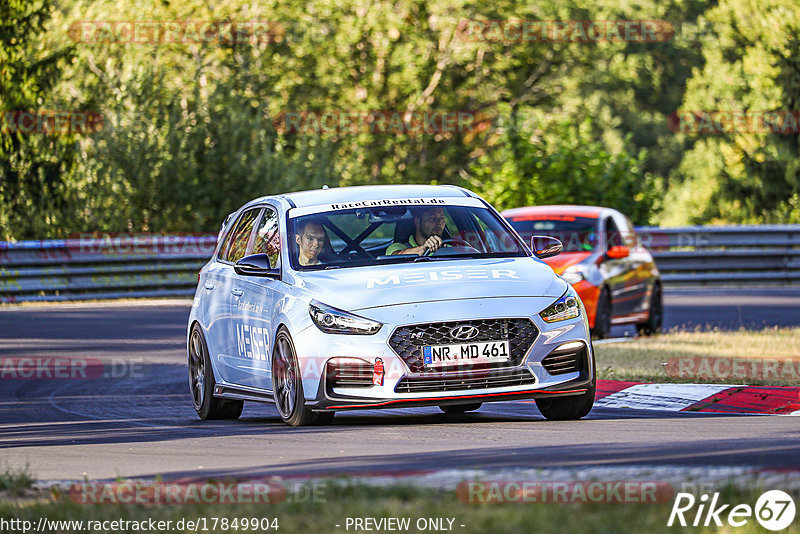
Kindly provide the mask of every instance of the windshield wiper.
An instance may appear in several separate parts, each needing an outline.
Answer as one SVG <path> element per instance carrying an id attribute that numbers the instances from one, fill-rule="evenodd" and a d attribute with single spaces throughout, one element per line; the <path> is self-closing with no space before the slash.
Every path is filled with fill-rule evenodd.
<path id="1" fill-rule="evenodd" d="M 414 261 L 419 257 L 414 254 L 399 254 L 397 255 L 380 255 L 375 258 L 378 262 L 396 263 L 400 263 Z"/>
<path id="2" fill-rule="evenodd" d="M 449 254 L 437 256 L 422 256 L 417 258 L 413 260 L 414 262 L 421 261 L 443 261 L 463 259 L 467 259 L 471 258 L 473 259 L 478 258 L 489 257 L 484 253 L 479 253 L 469 253 Z"/>

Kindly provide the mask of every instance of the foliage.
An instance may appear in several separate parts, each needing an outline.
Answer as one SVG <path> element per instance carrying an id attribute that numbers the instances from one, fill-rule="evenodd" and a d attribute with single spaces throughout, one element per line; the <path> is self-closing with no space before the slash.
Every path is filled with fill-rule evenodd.
<path id="1" fill-rule="evenodd" d="M 745 110 L 755 114 L 776 111 L 798 113 L 800 108 L 800 6 L 794 0 L 724 0 L 707 14 L 707 24 L 712 29 L 703 40 L 704 69 L 697 70 L 688 84 L 682 108 L 686 110 Z M 700 223 L 710 222 L 769 223 L 800 222 L 800 137 L 795 129 L 793 133 L 741 132 L 734 134 L 700 134 L 693 148 L 685 154 L 676 173 L 667 202 L 677 208 L 665 221 Z"/>
<path id="2" fill-rule="evenodd" d="M 49 234 L 52 227 L 64 224 L 69 215 L 69 193 L 66 187 L 66 181 L 74 161 L 76 149 L 74 141 L 67 137 L 49 136 L 32 136 L 9 129 L 5 111 L 29 111 L 41 109 L 58 81 L 60 70 L 71 54 L 70 48 L 50 48 L 45 40 L 45 26 L 51 12 L 53 2 L 46 0 L 33 2 L 28 0 L 0 0 L 0 112 L 2 116 L 0 134 L 0 239 L 8 239 L 13 236 Z M 40 218 L 31 217 L 32 212 L 40 214 Z"/>
<path id="3" fill-rule="evenodd" d="M 105 117 L 98 133 L 61 135 L 0 134 L 0 239 L 59 237 L 82 231 L 214 231 L 225 216 L 246 200 L 263 195 L 318 187 L 378 183 L 451 183 L 472 188 L 503 208 L 535 203 L 583 203 L 618 207 L 637 222 L 796 221 L 800 206 L 797 184 L 797 136 L 756 135 L 701 137 L 672 133 L 666 119 L 677 108 L 797 109 L 797 9 L 791 0 L 770 0 L 764 10 L 755 0 L 676 0 L 624 3 L 602 0 L 587 7 L 574 1 L 400 0 L 393 2 L 313 0 L 303 3 L 246 3 L 239 0 L 202 1 L 42 0 L 0 0 L 0 110 L 47 109 L 93 110 Z M 465 38 L 464 20 L 668 20 L 676 30 L 673 38 L 654 42 L 550 42 Z M 253 42 L 114 43 L 80 41 L 79 21 L 272 21 L 270 39 Z M 333 111 L 364 113 L 376 110 L 404 112 L 467 110 L 477 117 L 472 129 L 431 133 L 295 133 L 278 128 L 286 112 Z"/>
<path id="4" fill-rule="evenodd" d="M 491 185 L 482 187 L 490 202 L 502 208 L 540 204 L 577 204 L 606 206 L 618 209 L 630 216 L 635 223 L 646 224 L 659 196 L 658 185 L 650 174 L 641 171 L 646 154 L 642 149 L 637 156 L 630 155 L 630 135 L 625 140 L 625 148 L 618 153 L 613 153 L 591 134 L 592 120 L 588 118 L 579 124 L 563 121 L 539 121 L 541 125 L 533 135 L 522 135 L 529 130 L 516 121 L 510 123 L 504 138 L 504 150 L 495 156 L 502 160 L 499 164 L 491 161 L 488 156 L 480 159 L 476 172 L 475 186 L 483 182 Z M 499 172 L 494 170 L 499 165 Z"/>
<path id="5" fill-rule="evenodd" d="M 0 474 L 0 495 L 5 493 L 16 496 L 21 495 L 28 489 L 31 488 L 35 479 L 26 465 L 24 468 L 15 468 L 4 466 Z"/>
<path id="6" fill-rule="evenodd" d="M 620 504 L 619 483 L 600 482 L 607 488 L 598 501 L 593 492 L 579 484 L 562 495 L 547 490 L 554 483 L 543 477 L 540 493 L 522 492 L 491 480 L 465 480 L 455 488 L 446 489 L 420 484 L 414 479 L 388 484 L 384 481 L 369 483 L 367 476 L 356 480 L 344 478 L 317 478 L 307 483 L 297 482 L 287 483 L 286 498 L 266 505 L 256 496 L 252 503 L 238 502 L 207 503 L 187 492 L 186 503 L 180 503 L 180 497 L 161 505 L 110 503 L 112 497 L 96 494 L 105 503 L 89 505 L 77 502 L 64 488 L 53 488 L 46 498 L 0 499 L 0 517 L 14 518 L 35 524 L 43 517 L 50 523 L 61 522 L 60 532 L 66 534 L 85 532 L 85 528 L 121 520 L 147 525 L 148 521 L 170 521 L 173 528 L 179 524 L 184 531 L 192 529 L 219 532 L 243 530 L 290 532 L 324 532 L 347 518 L 396 518 L 410 522 L 409 530 L 456 529 L 465 534 L 481 533 L 512 534 L 530 531 L 533 525 L 545 532 L 621 532 L 633 525 L 651 534 L 672 533 L 677 528 L 666 525 L 674 502 L 672 487 L 666 481 L 653 487 L 657 492 L 623 486 L 622 492 L 630 502 Z M 764 490 L 755 482 L 764 479 L 754 475 L 741 477 L 734 482 L 712 483 L 721 503 L 755 503 Z M 685 488 L 696 487 L 703 481 L 722 478 L 713 470 L 693 467 L 683 471 L 674 468 L 671 476 L 677 480 L 685 476 Z M 580 466 L 556 471 L 565 480 L 590 480 L 592 475 L 603 472 Z M 736 533 L 751 534 L 764 530 L 754 518 L 747 518 L 746 524 L 736 528 Z M 796 502 L 799 494 L 788 474 L 784 479 L 772 474 Z M 266 530 L 252 529 L 252 520 L 258 518 L 277 526 Z M 797 534 L 800 530 L 796 521 L 782 532 Z M 642 467 L 642 477 L 653 476 L 654 468 Z M 552 476 L 556 468 L 541 471 L 540 477 Z M 137 482 L 122 479 L 119 483 L 133 487 Z M 688 512 L 685 519 L 690 524 L 694 517 Z M 221 481 L 208 481 L 216 488 Z M 486 485 L 469 487 L 470 482 Z M 153 491 L 141 491 L 146 496 Z"/>

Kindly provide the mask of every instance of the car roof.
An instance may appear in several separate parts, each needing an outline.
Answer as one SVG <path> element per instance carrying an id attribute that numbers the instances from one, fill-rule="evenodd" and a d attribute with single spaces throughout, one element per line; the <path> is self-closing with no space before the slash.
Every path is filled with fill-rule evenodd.
<path id="1" fill-rule="evenodd" d="M 540 206 L 532 206 L 509 209 L 502 212 L 501 215 L 506 218 L 530 216 L 563 215 L 568 216 L 594 218 L 598 218 L 604 215 L 614 213 L 617 211 L 610 208 L 596 206 L 576 205 L 542 205 Z"/>
<path id="2" fill-rule="evenodd" d="M 463 188 L 450 185 L 415 185 L 399 184 L 395 185 L 376 185 L 337 187 L 332 188 L 302 191 L 260 198 L 253 201 L 250 204 L 272 198 L 280 198 L 288 202 L 295 207 L 304 207 L 325 204 L 375 200 L 413 198 L 419 197 L 424 198 L 436 197 L 445 198 L 455 198 L 474 197 L 475 195 Z"/>

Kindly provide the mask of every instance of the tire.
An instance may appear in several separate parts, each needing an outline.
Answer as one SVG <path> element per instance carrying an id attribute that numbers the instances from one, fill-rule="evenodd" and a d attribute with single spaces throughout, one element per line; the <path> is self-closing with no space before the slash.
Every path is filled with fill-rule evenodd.
<path id="1" fill-rule="evenodd" d="M 314 412 L 314 419 L 312 424 L 322 426 L 331 424 L 333 422 L 335 415 L 335 411 L 327 411 L 325 412 Z"/>
<path id="2" fill-rule="evenodd" d="M 591 387 L 583 394 L 575 396 L 548 398 L 539 398 L 535 399 L 537 407 L 542 414 L 546 419 L 555 421 L 572 420 L 577 420 L 583 418 L 590 412 L 594 402 L 596 386 L 593 380 Z"/>
<path id="3" fill-rule="evenodd" d="M 458 415 L 477 410 L 482 406 L 482 403 L 472 403 L 470 404 L 448 405 L 440 406 L 440 409 L 447 415 Z"/>
<path id="4" fill-rule="evenodd" d="M 237 419 L 242 413 L 244 402 L 233 400 L 214 398 L 213 393 L 216 384 L 205 337 L 199 324 L 195 324 L 192 328 L 189 339 L 188 352 L 189 384 L 195 410 L 202 420 L 214 420 Z"/>
<path id="5" fill-rule="evenodd" d="M 535 402 L 539 410 L 546 419 L 555 421 L 574 420 L 580 419 L 588 415 L 592 408 L 594 403 L 596 391 L 596 367 L 594 359 L 594 352 L 592 349 L 592 379 L 590 385 L 585 393 L 575 396 L 536 398 Z"/>
<path id="6" fill-rule="evenodd" d="M 277 334 L 272 359 L 273 394 L 276 408 L 283 422 L 291 426 L 301 426 L 330 424 L 333 420 L 335 412 L 314 412 L 306 406 L 300 373 L 293 341 L 285 328 L 281 327 Z"/>
<path id="7" fill-rule="evenodd" d="M 660 284 L 656 283 L 652 292 L 649 310 L 649 314 L 647 322 L 636 325 L 638 334 L 645 336 L 650 336 L 660 334 L 663 322 L 663 303 L 662 292 Z"/>
<path id="8" fill-rule="evenodd" d="M 597 339 L 603 339 L 608 337 L 611 329 L 612 308 L 610 295 L 607 288 L 603 287 L 598 298 L 595 316 L 594 327 L 591 332 L 592 336 Z"/>

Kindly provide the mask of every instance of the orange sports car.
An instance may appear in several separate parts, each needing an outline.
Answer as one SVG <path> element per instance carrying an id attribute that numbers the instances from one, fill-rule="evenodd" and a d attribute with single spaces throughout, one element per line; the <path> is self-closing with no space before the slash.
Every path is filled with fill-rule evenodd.
<path id="1" fill-rule="evenodd" d="M 607 337 L 612 325 L 635 324 L 640 335 L 652 335 L 660 332 L 663 318 L 662 290 L 659 272 L 649 251 L 641 244 L 629 219 L 614 209 L 588 206 L 553 205 L 516 208 L 501 213 L 529 244 L 533 236 L 551 236 L 562 241 L 564 253 L 543 260 L 576 289 L 584 303 L 593 335 L 598 338 Z"/>

